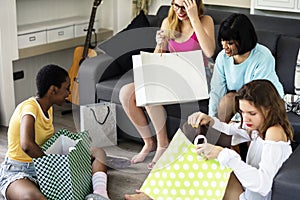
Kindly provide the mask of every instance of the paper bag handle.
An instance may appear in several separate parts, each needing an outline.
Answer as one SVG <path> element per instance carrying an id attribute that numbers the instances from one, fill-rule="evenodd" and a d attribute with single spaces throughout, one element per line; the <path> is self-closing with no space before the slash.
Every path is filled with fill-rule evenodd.
<path id="1" fill-rule="evenodd" d="M 103 121 L 101 122 L 98 120 L 95 112 L 92 108 L 90 108 L 91 112 L 92 112 L 95 119 L 98 124 L 103 125 L 106 121 L 110 113 L 110 108 L 111 107 L 107 106 L 107 113 Z"/>
<path id="2" fill-rule="evenodd" d="M 208 143 L 207 142 L 207 140 L 205 136 L 203 135 L 197 135 L 195 139 L 194 140 L 194 145 L 197 145 L 199 140 L 199 139 L 203 139 L 204 140 L 203 143 L 204 144 Z"/>

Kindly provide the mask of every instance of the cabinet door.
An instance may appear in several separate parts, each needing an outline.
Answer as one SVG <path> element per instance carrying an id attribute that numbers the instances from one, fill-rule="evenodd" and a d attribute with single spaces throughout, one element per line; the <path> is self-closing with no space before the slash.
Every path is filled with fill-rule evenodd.
<path id="1" fill-rule="evenodd" d="M 280 11 L 280 8 L 288 8 L 292 9 L 295 8 L 296 5 L 295 4 L 296 0 L 256 0 L 256 3 L 257 7 L 261 7 L 278 8 Z"/>

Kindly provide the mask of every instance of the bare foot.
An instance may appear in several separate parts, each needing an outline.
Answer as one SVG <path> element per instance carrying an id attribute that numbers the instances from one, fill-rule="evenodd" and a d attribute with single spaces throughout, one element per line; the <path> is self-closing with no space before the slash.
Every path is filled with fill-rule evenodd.
<path id="1" fill-rule="evenodd" d="M 134 164 L 138 163 L 143 162 L 150 152 L 154 151 L 156 148 L 156 144 L 154 143 L 151 145 L 144 145 L 141 151 L 131 159 L 131 163 Z"/>
<path id="2" fill-rule="evenodd" d="M 140 193 L 130 195 L 126 194 L 125 194 L 124 198 L 126 199 L 124 200 L 152 200 L 151 198 L 144 193 L 140 192 Z"/>
<path id="3" fill-rule="evenodd" d="M 152 160 L 151 163 L 148 164 L 148 169 L 152 169 L 156 163 L 162 155 L 166 150 L 168 146 L 164 147 L 157 147 L 157 149 L 155 155 Z"/>

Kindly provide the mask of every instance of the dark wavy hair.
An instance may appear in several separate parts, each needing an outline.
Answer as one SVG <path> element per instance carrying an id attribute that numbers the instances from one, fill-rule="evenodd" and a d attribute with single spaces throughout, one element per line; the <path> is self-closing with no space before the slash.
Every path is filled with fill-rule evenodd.
<path id="1" fill-rule="evenodd" d="M 44 97 L 47 92 L 52 85 L 56 86 L 59 88 L 61 87 L 62 83 L 66 81 L 68 76 L 68 72 L 66 70 L 59 66 L 53 64 L 49 64 L 41 68 L 37 74 L 36 79 L 37 94 L 40 98 Z"/>
<path id="2" fill-rule="evenodd" d="M 265 138 L 266 131 L 270 127 L 278 124 L 282 126 L 288 138 L 292 141 L 293 139 L 293 132 L 286 113 L 284 101 L 279 94 L 277 90 L 273 84 L 269 80 L 257 79 L 259 80 L 254 80 L 244 85 L 237 93 L 235 100 L 235 110 L 241 114 L 239 106 L 239 100 L 246 100 L 252 103 L 258 110 L 263 113 L 265 120 L 262 129 L 261 133 L 263 134 L 263 138 Z M 262 112 L 263 107 L 267 112 Z M 241 121 L 243 123 L 243 117 Z"/>
<path id="3" fill-rule="evenodd" d="M 221 41 L 224 40 L 224 41 L 228 41 L 233 40 L 237 46 L 239 56 L 240 55 L 241 55 L 249 51 L 250 51 L 256 46 L 257 42 L 257 35 L 255 31 L 254 27 L 250 20 L 246 15 L 238 13 L 233 13 L 235 14 L 232 14 L 221 23 L 218 35 L 218 43 L 221 48 L 222 46 Z"/>

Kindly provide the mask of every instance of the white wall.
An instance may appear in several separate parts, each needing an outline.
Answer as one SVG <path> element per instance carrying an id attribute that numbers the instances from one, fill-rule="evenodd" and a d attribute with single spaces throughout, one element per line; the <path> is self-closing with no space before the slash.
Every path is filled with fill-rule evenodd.
<path id="1" fill-rule="evenodd" d="M 93 0 L 36 0 L 17 0 L 17 21 L 18 25 L 20 25 L 38 22 L 68 17 L 80 15 L 86 16 L 90 16 L 93 4 Z"/>
<path id="2" fill-rule="evenodd" d="M 89 18 L 91 13 L 94 0 L 24 0 L 17 0 L 17 24 L 19 25 L 28 24 L 36 22 L 45 21 L 67 17 L 76 16 L 86 16 Z M 56 64 L 61 66 L 68 70 L 72 66 L 74 48 L 59 51 L 17 60 L 13 62 L 13 72 L 24 71 L 24 78 L 22 79 L 16 80 L 13 82 L 14 86 L 14 97 L 16 104 L 20 103 L 22 101 L 27 98 L 36 94 L 35 77 L 40 68 L 47 64 Z M 97 13 L 96 18 L 99 18 L 100 9 L 102 6 L 101 4 L 97 9 Z M 107 0 L 103 2 L 111 2 Z"/>
<path id="3" fill-rule="evenodd" d="M 13 80 L 13 72 L 12 61 L 18 57 L 17 45 L 17 41 L 16 34 L 17 36 L 16 23 L 16 9 L 15 0 L 1 0 L 0 13 L 0 125 L 4 125 L 7 126 L 11 115 L 15 107 L 14 89 Z"/>
<path id="4" fill-rule="evenodd" d="M 156 14 L 157 11 L 161 5 L 171 5 L 171 0 L 152 0 L 152 3 L 149 9 L 149 14 Z"/>
<path id="5" fill-rule="evenodd" d="M 214 5 L 230 6 L 232 7 L 249 8 L 250 8 L 251 2 L 251 0 L 203 0 L 203 1 L 205 4 Z"/>

